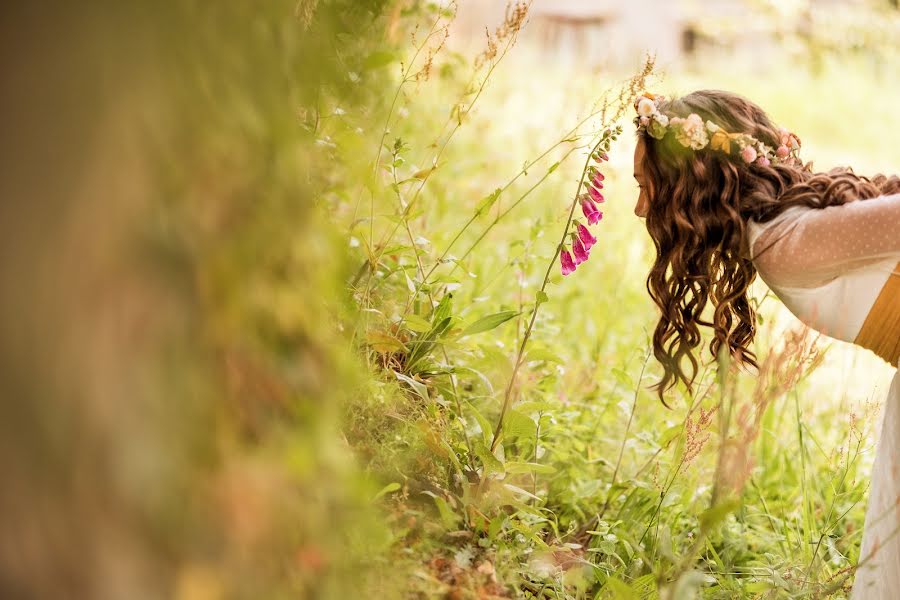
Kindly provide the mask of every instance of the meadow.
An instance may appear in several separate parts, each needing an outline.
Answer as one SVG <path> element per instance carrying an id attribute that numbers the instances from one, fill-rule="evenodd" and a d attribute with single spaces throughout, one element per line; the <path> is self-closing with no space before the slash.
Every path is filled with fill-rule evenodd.
<path id="1" fill-rule="evenodd" d="M 856 564 L 880 397 L 885 394 L 891 370 L 869 354 L 803 330 L 759 281 L 754 288 L 760 331 L 755 345 L 762 367 L 758 376 L 709 361 L 695 394 L 673 394 L 667 410 L 647 387 L 659 378 L 647 343 L 657 315 L 644 287 L 654 248 L 632 208 L 638 194 L 632 175 L 631 97 L 636 89 L 678 94 L 701 88 L 728 89 L 748 96 L 803 138 L 805 156 L 821 169 L 850 164 L 861 174 L 891 169 L 900 154 L 883 134 L 900 124 L 895 112 L 863 117 L 872 98 L 892 95 L 897 81 L 877 77 L 864 61 L 834 59 L 813 70 L 800 63 L 750 78 L 727 66 L 662 73 L 650 63 L 634 74 L 580 72 L 546 62 L 532 48 L 511 46 L 507 57 L 500 52 L 479 69 L 460 57 L 426 81 L 397 81 L 398 101 L 388 109 L 385 143 L 367 183 L 357 212 L 352 201 L 335 205 L 350 225 L 351 255 L 376 270 L 355 280 L 354 298 L 364 313 L 355 335 L 365 340 L 371 377 L 348 407 L 348 441 L 383 487 L 378 497 L 392 522 L 391 567 L 407 574 L 393 584 L 409 597 L 687 598 L 845 597 Z M 564 279 L 555 260 L 587 155 L 618 125 L 625 125 L 603 164 L 606 200 L 591 258 Z M 461 87 L 455 70 L 475 69 L 475 85 Z"/>

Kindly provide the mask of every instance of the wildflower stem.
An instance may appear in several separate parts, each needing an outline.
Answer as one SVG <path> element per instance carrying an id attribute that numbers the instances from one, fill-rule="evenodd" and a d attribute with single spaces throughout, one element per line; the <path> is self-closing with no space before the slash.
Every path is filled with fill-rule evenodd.
<path id="1" fill-rule="evenodd" d="M 491 64 L 474 97 L 464 112 L 459 114 L 456 126 L 451 129 L 432 160 L 432 165 L 436 167 L 445 149 L 456 133 L 462 126 L 463 118 L 469 114 L 482 94 L 493 72 L 514 44 L 516 39 L 515 34 L 507 40 L 503 50 L 496 59 L 491 61 Z M 401 219 L 405 218 L 410 212 L 434 169 L 431 169 L 424 177 L 407 205 L 400 215 Z M 371 262 L 370 269 L 380 260 L 381 253 L 386 246 L 387 241 L 395 235 L 400 225 L 399 220 L 390 231 L 382 238 L 377 247 L 377 253 Z"/>
<path id="2" fill-rule="evenodd" d="M 569 214 L 559 242 L 556 247 L 554 255 L 549 263 L 539 292 L 536 297 L 530 320 L 518 349 L 510 379 L 505 391 L 503 403 L 490 447 L 490 453 L 494 452 L 500 440 L 506 414 L 511 404 L 512 396 L 512 391 L 518 371 L 523 361 L 525 348 L 531 335 L 542 300 L 541 299 L 549 282 L 550 276 L 562 249 L 569 231 L 581 191 L 584 185 L 585 176 L 593 156 L 602 144 L 609 139 L 605 133 L 601 138 L 592 148 L 585 161 L 578 187 L 571 204 Z"/>
<path id="3" fill-rule="evenodd" d="M 403 222 L 416 258 L 417 266 L 419 270 L 420 277 L 424 277 L 424 267 L 409 224 L 409 220 L 404 218 Z M 460 403 L 455 373 L 450 372 L 449 376 L 450 380 L 457 412 L 460 417 L 463 415 L 462 408 Z M 474 449 L 465 427 L 463 427 L 462 431 L 468 451 L 467 459 L 470 467 L 474 472 L 473 456 L 474 457 Z M 400 195 L 396 168 L 392 166 L 391 170 L 395 188 L 398 198 L 402 203 L 402 197 Z M 446 348 L 442 344 L 441 349 L 448 368 L 452 367 Z M 428 293 L 432 305 L 434 305 L 434 298 L 430 291 Z"/>
<path id="4" fill-rule="evenodd" d="M 644 374 L 652 352 L 652 345 L 648 350 L 644 359 L 635 389 L 633 402 L 616 463 L 610 483 L 610 492 L 615 484 L 618 471 L 619 471 L 624 453 L 625 446 L 627 442 L 634 416 Z M 601 519 L 608 508 L 612 494 L 608 494 L 600 513 L 597 519 Z"/>
<path id="5" fill-rule="evenodd" d="M 428 34 L 421 45 L 416 48 L 415 52 L 406 69 L 401 75 L 401 80 L 397 86 L 388 112 L 385 121 L 373 164 L 373 175 L 377 175 L 377 170 L 384 144 L 398 99 L 404 85 L 410 81 L 410 74 L 417 58 L 421 52 L 428 43 L 430 39 L 436 32 L 436 28 L 441 18 L 439 14 L 432 24 Z M 360 190 L 355 207 L 351 224 L 355 224 L 362 195 L 362 190 Z M 370 221 L 370 247 L 373 240 L 371 237 L 371 230 L 372 226 Z M 374 195 L 372 199 L 374 207 Z"/>

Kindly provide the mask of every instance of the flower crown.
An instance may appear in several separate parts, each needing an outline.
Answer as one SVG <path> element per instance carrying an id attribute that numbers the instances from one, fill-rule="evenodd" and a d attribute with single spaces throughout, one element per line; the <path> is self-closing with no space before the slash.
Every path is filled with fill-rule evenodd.
<path id="1" fill-rule="evenodd" d="M 747 164 L 755 163 L 762 166 L 768 166 L 773 163 L 793 165 L 800 164 L 799 151 L 801 144 L 800 139 L 788 130 L 780 127 L 779 146 L 774 149 L 748 134 L 742 133 L 729 133 L 711 121 L 704 122 L 699 115 L 692 113 L 687 118 L 669 117 L 659 110 L 659 105 L 666 97 L 645 92 L 635 99 L 634 105 L 637 115 L 633 121 L 639 131 L 646 131 L 648 135 L 656 139 L 662 139 L 671 129 L 679 143 L 697 151 L 708 146 L 713 150 L 719 150 L 730 156 L 737 154 Z"/>

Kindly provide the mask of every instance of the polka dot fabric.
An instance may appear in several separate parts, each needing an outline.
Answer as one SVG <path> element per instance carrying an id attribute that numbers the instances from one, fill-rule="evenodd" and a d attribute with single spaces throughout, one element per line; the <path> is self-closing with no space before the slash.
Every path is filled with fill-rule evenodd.
<path id="1" fill-rule="evenodd" d="M 829 336 L 846 341 L 854 341 L 880 292 L 890 277 L 900 277 L 896 271 L 900 256 L 900 193 L 821 209 L 792 207 L 768 223 L 749 222 L 749 248 L 758 273 L 789 310 L 808 325 Z M 894 378 L 884 404 L 881 427 L 871 479 L 860 553 L 861 565 L 855 576 L 851 600 L 894 600 L 900 591 L 900 484 L 900 378 L 900 372 Z"/>
<path id="2" fill-rule="evenodd" d="M 856 338 L 869 311 L 887 280 L 894 272 L 900 257 L 900 193 L 819 209 L 793 206 L 771 221 L 764 223 L 749 222 L 749 240 L 752 259 L 760 276 L 791 312 L 807 325 L 828 336 L 850 342 Z"/>

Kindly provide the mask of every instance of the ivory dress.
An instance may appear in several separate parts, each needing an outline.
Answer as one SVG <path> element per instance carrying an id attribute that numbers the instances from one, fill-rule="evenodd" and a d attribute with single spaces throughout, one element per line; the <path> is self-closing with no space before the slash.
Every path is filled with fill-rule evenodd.
<path id="1" fill-rule="evenodd" d="M 856 341 L 870 311 L 891 277 L 900 277 L 900 193 L 821 209 L 794 206 L 767 223 L 748 222 L 751 257 L 762 279 L 793 314 L 812 328 L 830 337 L 849 342 Z M 882 410 L 883 420 L 873 468 L 860 555 L 860 563 L 875 550 L 872 559 L 858 567 L 851 599 L 900 599 L 900 519 L 900 374 L 895 373 Z M 889 302 L 893 307 L 900 297 L 892 296 Z M 878 303 L 883 307 L 885 296 Z"/>

